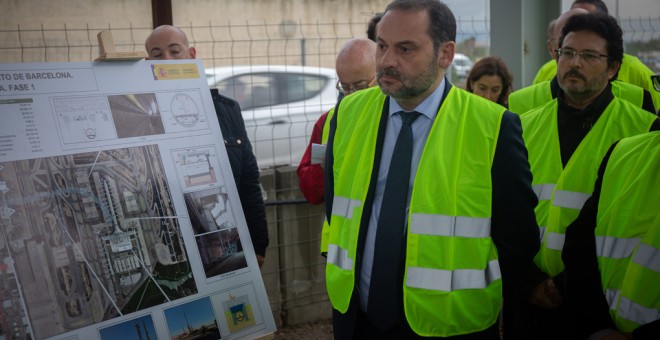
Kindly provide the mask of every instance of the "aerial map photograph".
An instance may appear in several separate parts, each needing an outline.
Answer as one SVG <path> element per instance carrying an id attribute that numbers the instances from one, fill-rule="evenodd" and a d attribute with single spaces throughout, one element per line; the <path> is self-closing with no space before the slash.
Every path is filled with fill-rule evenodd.
<path id="1" fill-rule="evenodd" d="M 4 295 L 3 300 L 16 302 L 3 307 L 3 318 L 28 331 L 27 321 L 34 332 L 33 339 L 50 337 L 198 293 L 195 283 L 157 145 L 141 146 L 0 163 L 0 260 L 0 281 Z"/>

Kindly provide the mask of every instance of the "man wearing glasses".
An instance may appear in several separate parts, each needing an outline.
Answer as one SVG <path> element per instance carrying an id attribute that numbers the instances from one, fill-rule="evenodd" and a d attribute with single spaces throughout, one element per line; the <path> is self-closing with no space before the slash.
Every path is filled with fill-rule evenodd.
<path id="1" fill-rule="evenodd" d="M 660 120 L 654 115 L 628 102 L 613 95 L 611 82 L 616 79 L 623 57 L 622 30 L 614 17 L 600 13 L 576 14 L 568 19 L 561 31 L 557 53 L 557 79 L 559 86 L 557 98 L 522 115 L 523 137 L 529 153 L 529 159 L 533 177 L 533 187 L 540 201 L 535 210 L 538 224 L 541 229 L 541 248 L 535 259 L 539 271 L 529 290 L 521 289 L 522 299 L 529 298 L 529 303 L 523 308 L 518 325 L 519 336 L 541 339 L 567 338 L 571 336 L 571 323 L 585 320 L 570 320 L 563 293 L 565 292 L 562 255 L 566 227 L 576 219 L 581 208 L 593 190 L 600 161 L 613 143 L 623 138 L 655 130 L 660 130 Z"/>
<path id="2" fill-rule="evenodd" d="M 549 75 L 548 80 L 538 81 L 538 74 L 532 85 L 520 89 L 510 94 L 509 99 L 509 108 L 512 112 L 523 114 L 556 98 L 559 87 L 556 76 L 557 70 L 557 57 L 558 41 L 561 30 L 566 21 L 572 16 L 578 14 L 588 13 L 589 11 L 583 8 L 573 8 L 560 15 L 557 19 L 553 21 L 553 27 L 554 31 L 548 36 L 551 38 L 548 44 L 548 50 L 551 51 L 552 59 L 547 65 L 551 65 L 547 71 L 543 71 L 545 75 Z M 622 66 L 619 71 L 616 81 L 611 82 L 612 88 L 612 93 L 619 98 L 625 99 L 646 110 L 654 114 L 657 112 L 653 100 L 653 96 L 648 90 L 633 83 L 621 80 L 620 75 L 624 67 Z M 626 65 L 626 53 L 622 60 L 622 65 Z M 545 65 L 542 69 L 546 69 Z"/>
<path id="3" fill-rule="evenodd" d="M 649 98 L 653 102 L 652 106 L 659 110 L 660 107 L 660 93 L 654 91 L 653 87 L 648 78 L 653 75 L 653 71 L 636 57 L 625 52 L 617 79 L 624 84 L 631 84 L 645 89 L 644 96 Z M 551 80 L 556 73 L 556 64 L 553 59 L 556 59 L 555 51 L 557 47 L 552 47 L 548 46 L 548 51 L 553 58 L 542 66 L 533 81 L 533 85 L 545 82 Z M 591 12 L 597 12 L 605 14 L 609 14 L 608 8 L 604 1 L 600 0 L 574 0 L 570 8 L 571 10 L 578 9 L 585 10 Z M 646 109 L 649 107 L 647 103 L 644 103 Z M 617 96 L 616 90 L 614 95 Z M 644 98 L 645 102 L 648 99 Z"/>
<path id="4" fill-rule="evenodd" d="M 374 85 L 376 73 L 375 60 L 376 44 L 371 40 L 364 38 L 354 38 L 346 42 L 341 49 L 336 59 L 336 71 L 339 79 L 336 86 L 341 98 Z M 317 163 L 312 163 L 312 144 L 324 144 L 327 137 L 324 127 L 328 112 L 325 112 L 315 123 L 309 144 L 297 169 L 300 187 L 307 201 L 312 204 L 320 204 L 324 202 L 324 177 L 323 162 Z"/>

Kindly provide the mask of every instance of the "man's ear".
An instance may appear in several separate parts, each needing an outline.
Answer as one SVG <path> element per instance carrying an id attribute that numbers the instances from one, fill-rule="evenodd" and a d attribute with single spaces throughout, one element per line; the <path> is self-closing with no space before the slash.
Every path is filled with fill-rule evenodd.
<path id="1" fill-rule="evenodd" d="M 546 46 L 547 50 L 550 55 L 552 59 L 557 59 L 556 56 L 556 54 L 554 50 L 553 41 L 551 40 L 547 40 L 546 42 Z"/>
<path id="2" fill-rule="evenodd" d="M 189 54 L 190 52 L 191 59 L 195 59 L 196 57 L 196 51 L 195 47 L 190 47 L 189 50 Z"/>
<path id="3" fill-rule="evenodd" d="M 620 68 L 621 64 L 620 62 L 615 62 L 617 61 L 613 62 L 611 66 L 608 66 L 608 79 L 611 80 Z"/>
<path id="4" fill-rule="evenodd" d="M 456 46 L 454 41 L 448 41 L 450 42 L 445 42 L 440 46 L 438 56 L 438 66 L 441 68 L 446 69 L 450 66 L 453 61 L 455 53 L 455 48 Z"/>

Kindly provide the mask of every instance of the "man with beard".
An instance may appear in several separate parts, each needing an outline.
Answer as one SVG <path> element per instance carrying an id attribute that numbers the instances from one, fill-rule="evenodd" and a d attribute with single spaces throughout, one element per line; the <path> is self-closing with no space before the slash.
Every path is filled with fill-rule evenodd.
<path id="1" fill-rule="evenodd" d="M 377 27 L 376 67 L 378 87 L 363 90 L 344 98 L 337 106 L 331 124 L 326 156 L 326 207 L 330 228 L 326 275 L 328 293 L 333 306 L 333 326 L 335 339 L 395 339 L 426 338 L 499 339 L 498 322 L 503 296 L 509 295 L 522 278 L 534 269 L 533 258 L 539 247 L 538 229 L 532 212 L 537 202 L 531 186 L 531 175 L 518 116 L 498 105 L 454 86 L 444 77 L 455 53 L 456 21 L 449 8 L 438 0 L 396 0 L 388 5 Z M 505 303 L 504 322 L 506 327 L 509 305 Z"/>
<path id="2" fill-rule="evenodd" d="M 654 91 L 653 85 L 650 77 L 655 73 L 636 57 L 630 54 L 624 53 L 617 80 L 625 84 L 631 84 L 644 89 L 643 96 L 643 107 L 648 110 L 653 109 L 652 113 L 657 114 L 655 110 L 660 109 L 660 93 Z M 579 9 L 594 13 L 609 14 L 607 6 L 602 0 L 575 0 L 571 5 L 570 10 Z M 556 73 L 556 62 L 555 47 L 550 52 L 552 59 L 541 67 L 532 84 L 534 85 L 552 80 Z M 630 94 L 631 89 L 627 88 L 619 89 L 617 83 L 612 83 L 615 87 L 613 91 L 615 96 L 626 98 L 630 98 Z M 555 32 L 560 32 L 560 27 L 555 27 Z M 649 107 L 648 101 L 653 102 Z M 634 93 L 633 98 L 639 96 Z M 642 100 L 641 96 L 640 98 L 633 101 Z"/>
<path id="3" fill-rule="evenodd" d="M 564 24 L 572 15 L 589 13 L 589 11 L 580 7 L 575 7 L 561 14 L 557 19 L 553 21 L 553 32 L 548 42 L 548 49 L 553 59 L 548 64 L 550 69 L 547 73 L 540 71 L 539 72 L 550 76 L 547 80 L 539 82 L 534 81 L 533 85 L 522 88 L 510 94 L 509 99 L 509 110 L 515 113 L 523 114 L 530 110 L 538 107 L 556 98 L 559 88 L 558 82 L 556 76 L 557 71 L 556 52 L 558 48 L 558 39 Z M 655 114 L 656 110 L 651 93 L 647 90 L 630 82 L 621 81 L 618 75 L 615 81 L 611 82 L 612 88 L 612 93 L 617 97 L 625 99 L 650 112 Z M 622 66 L 626 64 L 622 60 Z M 625 53 L 623 59 L 625 61 Z"/>
<path id="4" fill-rule="evenodd" d="M 521 337 L 540 339 L 570 338 L 572 332 L 566 308 L 562 255 L 566 227 L 575 220 L 584 203 L 593 191 L 599 163 L 611 145 L 618 140 L 660 128 L 660 119 L 627 101 L 613 95 L 611 82 L 616 78 L 623 56 L 623 33 L 615 18 L 601 13 L 576 14 L 566 21 L 560 33 L 557 66 L 557 79 L 559 86 L 557 98 L 522 115 L 523 136 L 529 151 L 529 159 L 533 177 L 533 185 L 539 201 L 535 211 L 542 237 L 541 248 L 535 259 L 539 271 L 536 280 L 530 280 L 530 289 L 521 289 L 521 300 L 530 299 L 520 315 L 521 319 L 517 323 Z"/>

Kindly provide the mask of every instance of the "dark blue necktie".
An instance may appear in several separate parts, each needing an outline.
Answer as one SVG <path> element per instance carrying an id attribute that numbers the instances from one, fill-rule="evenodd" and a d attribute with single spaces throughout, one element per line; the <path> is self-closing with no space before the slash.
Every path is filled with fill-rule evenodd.
<path id="1" fill-rule="evenodd" d="M 405 241 L 406 210 L 409 187 L 413 142 L 411 125 L 420 114 L 416 112 L 400 112 L 402 123 L 392 155 L 386 182 L 377 228 L 373 262 L 368 299 L 367 314 L 371 321 L 380 331 L 384 331 L 399 323 L 401 319 L 402 285 L 403 254 Z"/>

